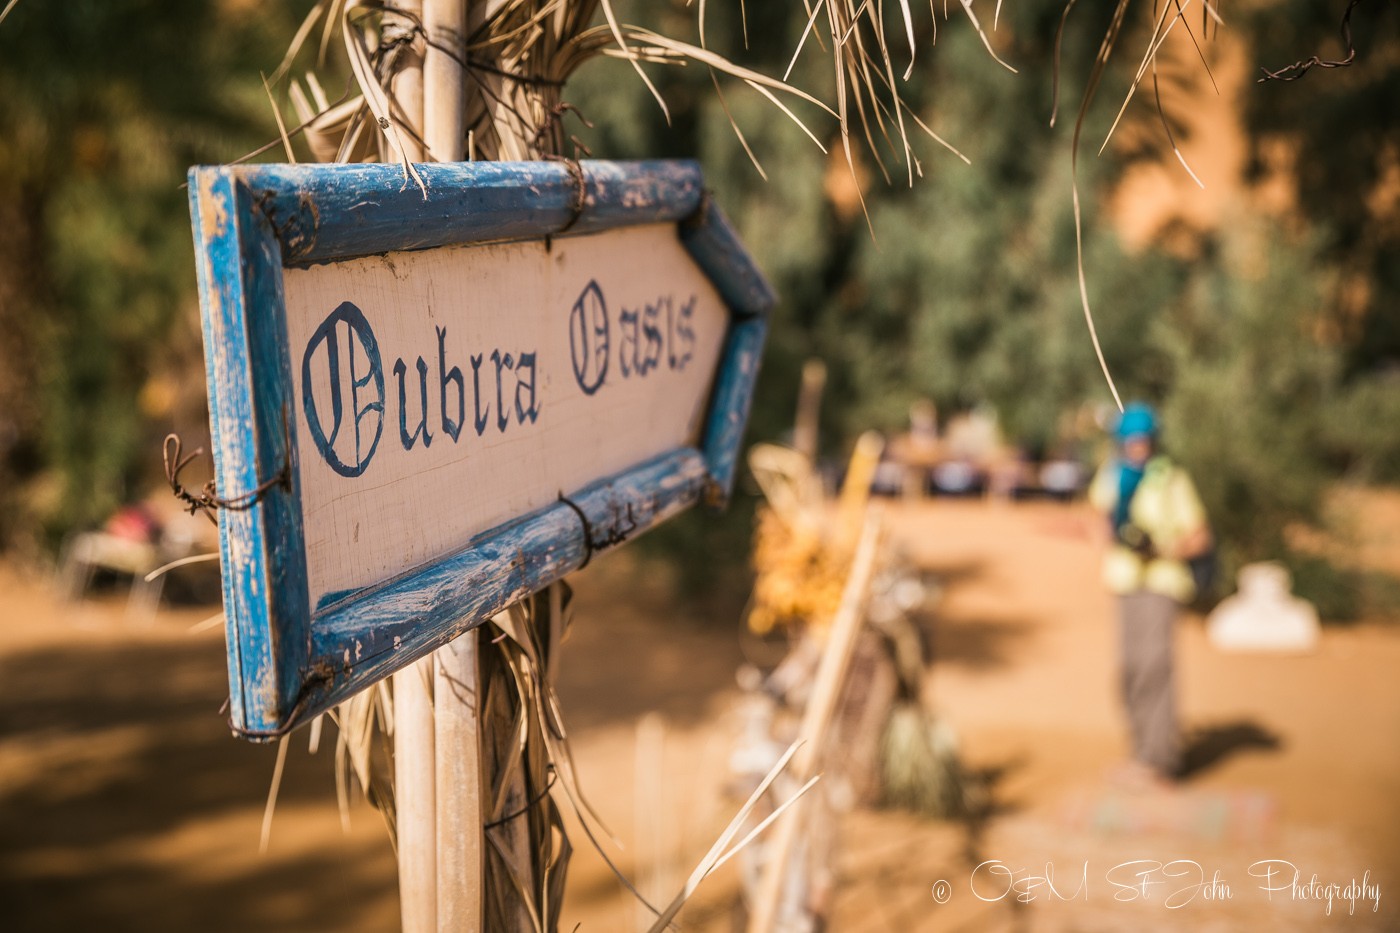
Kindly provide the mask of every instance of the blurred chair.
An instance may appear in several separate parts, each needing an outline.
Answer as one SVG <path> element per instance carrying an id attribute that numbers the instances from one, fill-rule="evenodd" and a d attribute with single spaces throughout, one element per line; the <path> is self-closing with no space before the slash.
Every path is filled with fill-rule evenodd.
<path id="1" fill-rule="evenodd" d="M 910 426 L 908 432 L 898 435 L 891 441 L 889 449 L 889 465 L 882 463 L 877 478 L 883 494 L 901 493 L 908 498 L 921 498 L 926 494 L 931 470 L 937 466 L 942 456 L 938 432 L 937 410 L 931 400 L 921 399 L 912 404 L 909 412 Z"/>
<path id="2" fill-rule="evenodd" d="M 1087 477 L 1085 468 L 1079 462 L 1071 460 L 1050 460 L 1041 465 L 1039 472 L 1039 479 L 1041 490 L 1050 497 L 1062 501 L 1069 501 L 1079 494 L 1085 484 Z"/>
<path id="3" fill-rule="evenodd" d="M 973 464 L 963 460 L 948 460 L 934 467 L 932 471 L 933 486 L 938 493 L 951 496 L 964 496 L 981 494 L 985 487 L 985 480 Z"/>
<path id="4" fill-rule="evenodd" d="M 107 521 L 102 530 L 77 533 L 71 536 L 64 550 L 59 569 L 59 593 L 65 601 L 76 601 L 83 598 L 99 570 L 132 578 L 125 614 L 126 620 L 148 623 L 154 618 L 164 586 L 165 574 L 147 582 L 147 576 L 153 571 L 173 561 L 193 555 L 197 542 L 184 524 L 163 525 L 142 503 L 122 507 Z"/>

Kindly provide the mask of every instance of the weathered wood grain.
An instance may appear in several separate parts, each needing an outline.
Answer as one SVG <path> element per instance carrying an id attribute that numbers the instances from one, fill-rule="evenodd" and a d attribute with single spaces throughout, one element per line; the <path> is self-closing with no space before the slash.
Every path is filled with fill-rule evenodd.
<path id="1" fill-rule="evenodd" d="M 224 511 L 221 523 L 224 598 L 228 629 L 232 722 L 267 726 L 250 715 L 255 710 L 291 710 L 303 686 L 310 644 L 303 560 L 301 556 L 301 517 L 291 435 L 290 374 L 285 345 L 279 252 L 266 220 L 255 208 L 246 189 L 211 174 L 190 187 L 200 259 L 199 263 L 216 480 L 221 497 L 232 500 L 258 487 L 263 479 L 286 469 L 288 482 L 271 490 L 254 509 Z"/>
<path id="2" fill-rule="evenodd" d="M 288 342 L 297 363 L 292 377 L 311 611 L 439 558 L 484 531 L 554 500 L 561 491 L 575 489 L 682 444 L 696 447 L 730 315 L 718 294 L 682 248 L 672 224 L 625 228 L 558 240 L 548 248 L 539 240 L 399 252 L 285 271 Z"/>
<path id="3" fill-rule="evenodd" d="M 222 496 L 233 497 L 287 471 L 249 510 L 223 513 L 221 524 L 233 728 L 254 738 L 276 735 L 431 651 L 501 609 L 586 563 L 592 549 L 613 546 L 699 501 L 723 502 L 731 486 L 773 295 L 723 217 L 706 199 L 697 166 L 688 162 L 582 163 L 580 171 L 560 163 L 424 165 L 427 197 L 394 166 L 254 166 L 192 169 L 190 192 L 203 313 L 217 481 Z M 692 371 L 680 381 L 664 346 L 649 377 L 623 374 L 619 345 L 581 352 L 567 338 L 575 303 L 587 304 L 587 283 L 597 283 L 612 328 L 621 312 L 695 296 Z M 496 396 L 494 351 L 516 364 L 532 352 L 535 383 L 515 397 Z M 326 360 L 333 340 L 348 370 L 365 329 L 382 338 L 377 376 L 339 371 Z M 383 453 L 343 439 L 345 394 L 356 413 L 377 418 Z M 492 420 L 509 404 L 505 427 L 493 420 L 478 434 L 473 378 L 490 374 Z M 358 560 L 354 503 L 359 501 L 359 535 L 390 529 L 376 557 Z M 364 305 L 337 315 L 336 289 L 353 285 Z M 443 404 L 460 373 L 465 406 Z M 450 270 L 471 255 L 489 259 L 468 272 Z M 360 408 L 355 382 L 382 407 Z M 525 337 L 548 331 L 553 335 L 532 351 Z M 556 407 L 564 417 L 551 434 L 547 420 Z M 476 512 L 461 505 L 479 487 Z M 586 306 L 584 325 L 602 320 Z M 495 463 L 476 475 L 473 460 Z"/>
<path id="4" fill-rule="evenodd" d="M 409 250 L 494 239 L 530 238 L 563 233 L 584 234 L 628 224 L 677 221 L 692 214 L 700 203 L 703 189 L 699 167 L 693 162 L 661 161 L 625 163 L 584 160 L 578 163 L 585 186 L 582 210 L 577 212 L 579 179 L 564 162 L 429 163 L 416 166 L 427 187 L 426 194 L 406 178 L 401 166 L 382 164 L 326 165 L 259 165 L 199 170 L 225 172 L 249 190 L 273 226 L 287 264 L 305 264 L 383 252 L 389 249 Z"/>

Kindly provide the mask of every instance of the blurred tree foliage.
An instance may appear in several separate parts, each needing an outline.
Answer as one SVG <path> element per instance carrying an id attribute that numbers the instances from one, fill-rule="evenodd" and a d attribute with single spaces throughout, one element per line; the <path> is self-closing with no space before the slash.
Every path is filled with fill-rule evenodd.
<path id="1" fill-rule="evenodd" d="M 776 439 L 790 427 L 801 361 L 820 355 L 831 370 L 823 416 L 826 452 L 838 456 L 860 429 L 901 430 L 913 399 L 931 397 L 944 413 L 990 403 L 1009 434 L 1034 452 L 1057 444 L 1066 412 L 1109 401 L 1082 320 L 1075 267 L 1069 150 L 1074 111 L 1114 3 L 1080 2 L 1065 33 L 1059 125 L 1050 127 L 1054 38 L 1063 0 L 1006 5 L 992 42 L 1020 75 L 997 66 L 956 6 L 948 22 L 923 9 L 908 99 L 928 125 L 970 157 L 970 166 L 911 127 L 919 160 L 913 187 L 892 143 L 859 158 L 853 182 L 831 118 L 812 107 L 793 108 L 832 152 L 825 156 L 794 123 L 753 91 L 721 78 L 723 101 L 704 66 L 648 67 L 671 108 L 671 125 L 626 63 L 602 60 L 584 67 L 565 94 L 596 127 L 571 126 L 599 157 L 700 156 L 717 195 L 781 293 L 751 436 Z M 275 136 L 258 71 L 274 68 L 309 0 L 286 6 L 219 0 L 40 3 L 24 0 L 0 29 L 0 398 L 0 541 L 55 541 L 64 530 L 95 522 L 152 480 L 159 437 L 174 424 L 200 435 L 204 395 L 183 180 L 185 165 L 234 158 Z M 1245 184 L 1284 184 L 1299 210 L 1281 215 L 1247 205 L 1219 229 L 1173 231 L 1172 241 L 1127 249 L 1099 208 L 1132 161 L 1170 159 L 1148 95 L 1141 95 L 1105 156 L 1094 157 L 1145 40 L 1145 14 L 1126 32 L 1087 127 L 1080 168 L 1089 290 L 1106 356 L 1123 393 L 1163 405 L 1169 448 L 1194 471 L 1221 537 L 1227 572 L 1245 560 L 1288 557 L 1313 595 L 1348 593 L 1326 569 L 1287 552 L 1290 523 L 1319 521 L 1324 491 L 1340 479 L 1400 480 L 1400 319 L 1390 312 L 1400 298 L 1400 134 L 1392 111 L 1400 86 L 1400 43 L 1389 6 L 1357 10 L 1358 62 L 1289 84 L 1250 85 L 1243 101 L 1251 161 Z M 807 20 L 801 3 L 747 3 L 708 3 L 706 36 L 712 48 L 771 76 L 784 74 Z M 1341 10 L 1290 0 L 1242 13 L 1235 27 L 1256 62 L 1275 68 L 1316 52 L 1342 57 L 1334 37 Z M 713 565 L 733 571 L 747 551 L 747 509 L 720 523 L 688 518 L 648 538 L 713 591 Z M 694 41 L 696 6 L 636 1 L 616 4 L 623 18 Z M 832 100 L 830 54 L 810 41 L 790 81 Z M 731 116 L 764 166 L 763 180 L 732 128 Z M 1344 615 L 1339 596 L 1323 612 Z"/>
<path id="2" fill-rule="evenodd" d="M 839 454 L 861 429 L 902 430 L 912 400 L 928 396 L 946 413 L 990 402 L 1010 436 L 1032 453 L 1056 445 L 1068 411 L 1109 401 L 1082 318 L 1076 274 L 1069 149 L 1074 112 L 1112 4 L 1081 4 L 1065 35 L 1059 126 L 1050 127 L 1054 34 L 1064 4 L 1041 0 L 1004 9 L 996 49 L 1021 72 L 1012 75 L 992 62 L 964 18 L 939 23 L 938 45 L 926 50 L 932 24 L 924 21 L 920 57 L 909 92 L 925 122 L 971 158 L 969 166 L 925 138 L 919 148 L 923 176 L 909 189 L 904 167 L 886 158 L 889 182 L 868 158 L 860 164 L 869 228 L 829 121 L 802 111 L 836 154 L 827 159 L 787 118 L 744 89 L 730 89 L 725 113 L 703 68 L 652 69 L 674 115 L 669 128 L 643 88 L 618 83 L 624 64 L 600 64 L 582 72 L 569 95 L 600 127 L 588 136 L 601 156 L 700 153 L 712 185 L 781 294 L 752 433 L 774 439 L 790 427 L 802 359 L 821 356 L 831 372 L 823 415 L 827 453 Z M 1332 618 L 1359 610 L 1342 570 L 1288 548 L 1289 525 L 1321 521 L 1326 489 L 1339 480 L 1388 481 L 1400 477 L 1400 344 L 1393 341 L 1396 272 L 1393 261 L 1400 232 L 1400 136 L 1391 109 L 1399 91 L 1400 43 L 1392 36 L 1368 41 L 1353 69 L 1318 72 L 1302 83 L 1249 86 L 1245 118 L 1255 162 L 1245 183 L 1264 182 L 1261 151 L 1305 153 L 1282 169 L 1301 210 L 1288 216 L 1246 209 L 1219 230 L 1168 229 L 1162 243 L 1129 252 L 1094 205 L 1106 203 L 1116 180 L 1134 160 L 1171 161 L 1149 94 L 1141 95 L 1115 145 L 1097 159 L 1087 144 L 1080 165 L 1089 291 L 1107 361 L 1123 394 L 1163 405 L 1168 449 L 1196 474 L 1221 541 L 1225 585 L 1247 560 L 1286 559 L 1298 572 L 1298 585 Z M 708 35 L 718 50 L 770 74 L 785 70 L 807 19 L 798 5 L 750 5 L 747 49 L 736 9 L 710 3 Z M 1253 57 L 1273 67 L 1308 55 L 1335 30 L 1341 7 L 1324 15 L 1300 1 L 1253 14 L 1243 38 L 1258 42 Z M 1146 38 L 1140 24 L 1126 33 L 1085 130 L 1085 140 L 1101 141 Z M 741 521 L 661 533 L 658 545 L 665 551 L 743 554 Z M 824 57 L 810 49 L 794 70 L 793 82 L 831 95 Z M 688 28 L 679 4 L 633 12 L 658 18 L 661 31 Z M 731 115 L 768 171 L 766 182 L 752 167 L 730 124 Z M 1346 193 L 1329 200 L 1332 180 L 1343 177 Z M 1312 165 L 1314 144 L 1327 154 Z"/>
<path id="3" fill-rule="evenodd" d="M 1396 106 L 1400 83 L 1400 14 L 1393 4 L 1370 0 L 1350 11 L 1355 57 L 1351 66 L 1313 70 L 1299 81 L 1260 83 L 1248 97 L 1245 114 L 1251 133 L 1252 174 L 1259 180 L 1278 172 L 1288 178 L 1299 211 L 1319 235 L 1319 254 L 1336 273 L 1326 299 L 1346 350 L 1348 375 L 1400 366 L 1400 317 L 1394 313 L 1400 294 L 1400 176 L 1400 128 Z M 1339 26 L 1348 4 L 1286 0 L 1278 4 L 1248 10 L 1246 26 L 1255 39 L 1258 64 L 1271 70 L 1317 55 L 1332 62 L 1348 57 Z M 1400 477 L 1400 462 L 1389 463 L 1390 476 Z"/>
<path id="4" fill-rule="evenodd" d="M 100 521 L 124 500 L 147 492 L 163 433 L 178 425 L 194 438 L 204 434 L 202 363 L 184 178 L 188 165 L 235 158 L 276 134 L 258 71 L 274 69 L 307 3 L 257 4 L 228 0 L 70 0 L 60 3 L 25 1 L 14 8 L 0 30 L 0 398 L 7 400 L 0 412 L 0 543 L 52 546 L 65 531 Z"/>

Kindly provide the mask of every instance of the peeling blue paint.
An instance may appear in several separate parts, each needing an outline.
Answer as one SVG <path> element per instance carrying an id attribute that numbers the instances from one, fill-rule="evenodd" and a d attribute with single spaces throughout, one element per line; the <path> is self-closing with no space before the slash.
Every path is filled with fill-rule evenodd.
<path id="1" fill-rule="evenodd" d="M 562 163 L 469 163 L 420 165 L 429 197 L 405 183 L 398 165 L 263 165 L 190 169 L 190 196 L 203 320 L 216 479 L 221 496 L 236 496 L 290 465 L 291 483 L 272 489 L 247 511 L 225 511 L 220 524 L 233 728 L 249 738 L 269 737 L 298 725 L 445 643 L 509 605 L 578 568 L 590 558 L 587 541 L 612 543 L 636 534 L 700 501 L 721 506 L 730 493 L 774 296 L 720 211 L 705 197 L 699 168 L 691 161 L 584 162 L 581 212 L 577 177 Z M 294 368 L 285 339 L 283 268 L 402 250 L 490 241 L 583 235 L 630 224 L 677 222 L 682 243 L 725 301 L 732 314 L 699 448 L 682 447 L 577 490 L 563 490 L 572 506 L 561 501 L 496 527 L 454 554 L 374 587 L 337 595 L 309 612 L 291 380 Z"/>

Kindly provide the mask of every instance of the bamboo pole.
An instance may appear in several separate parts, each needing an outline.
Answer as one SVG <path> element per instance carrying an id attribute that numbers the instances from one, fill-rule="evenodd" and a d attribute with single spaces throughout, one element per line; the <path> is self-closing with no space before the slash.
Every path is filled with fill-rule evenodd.
<path id="1" fill-rule="evenodd" d="M 431 656 L 394 675 L 395 784 L 401 917 L 404 933 L 435 933 L 439 929 L 437 914 L 437 848 L 435 782 L 435 732 L 433 687 L 436 665 L 435 656 Z M 414 135 L 423 128 L 423 76 L 420 42 L 402 44 L 390 86 L 391 97 L 397 114 L 414 132 L 399 132 L 398 138 L 409 160 L 422 161 L 423 152 Z M 385 39 L 412 34 L 413 24 L 409 18 L 388 14 L 384 23 Z M 400 0 L 398 7 L 410 15 L 421 16 L 423 0 Z"/>
<path id="2" fill-rule="evenodd" d="M 811 358 L 804 363 L 801 376 L 801 384 L 794 427 L 793 447 L 804 455 L 812 465 L 816 464 L 818 450 L 820 406 L 827 377 L 826 365 L 819 359 Z"/>
<path id="3" fill-rule="evenodd" d="M 383 36 L 386 44 L 404 36 L 412 40 L 401 45 L 393 64 L 394 71 L 390 85 L 390 98 L 394 114 L 406 124 L 406 129 L 396 134 L 408 160 L 416 162 L 423 162 L 424 154 L 421 142 L 424 115 L 423 54 L 424 43 L 415 36 L 414 18 L 421 18 L 424 0 L 399 0 L 394 11 L 385 12 Z M 396 12 L 401 10 L 405 15 L 401 16 Z M 393 160 L 391 155 L 385 161 Z"/>
<path id="4" fill-rule="evenodd" d="M 478 933 L 482 922 L 482 862 L 481 761 L 478 708 L 478 631 L 470 631 L 436 652 L 434 699 L 436 925 L 439 931 Z M 423 133 L 427 158 L 437 161 L 461 161 L 464 155 L 464 77 L 460 60 L 465 58 L 467 0 L 421 0 L 423 26 L 428 39 L 422 65 Z"/>
<path id="5" fill-rule="evenodd" d="M 437 651 L 435 691 L 436 821 L 436 913 L 438 930 L 459 933 L 478 933 L 481 929 L 482 827 L 478 703 L 478 631 L 473 629 Z"/>
<path id="6" fill-rule="evenodd" d="M 460 62 L 466 58 L 467 0 L 424 0 L 423 21 L 430 44 L 425 53 L 423 69 L 424 133 L 429 159 L 447 162 L 462 161 L 465 157 L 465 76 Z"/>
<path id="7" fill-rule="evenodd" d="M 432 688 L 436 663 L 434 655 L 394 674 L 394 754 L 397 842 L 402 927 L 405 933 L 437 933 L 436 892 L 435 731 Z"/>
<path id="8" fill-rule="evenodd" d="M 831 624 L 826 647 L 819 663 L 798 736 L 803 743 L 790 764 L 790 774 L 799 785 L 810 778 L 816 765 L 820 763 L 826 739 L 863 618 L 866 596 L 876 565 L 881 533 L 883 510 L 877 505 L 869 507 L 840 605 Z M 779 916 L 790 860 L 803 826 L 810 798 L 802 797 L 776 828 L 763 864 L 759 892 L 750 914 L 748 933 L 772 933 Z"/>

